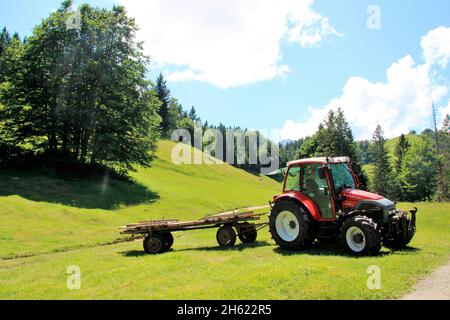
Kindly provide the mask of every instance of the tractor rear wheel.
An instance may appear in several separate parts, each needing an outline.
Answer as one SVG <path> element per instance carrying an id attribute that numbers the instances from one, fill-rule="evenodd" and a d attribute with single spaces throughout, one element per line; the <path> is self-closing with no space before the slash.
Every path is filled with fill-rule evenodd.
<path id="1" fill-rule="evenodd" d="M 234 246 L 237 238 L 236 233 L 232 226 L 222 226 L 218 231 L 216 237 L 218 244 L 223 248 L 230 248 Z"/>
<path id="2" fill-rule="evenodd" d="M 241 226 L 239 229 L 239 238 L 242 243 L 246 244 L 255 242 L 257 238 L 257 231 L 255 227 L 255 226 L 248 224 L 249 225 Z"/>
<path id="3" fill-rule="evenodd" d="M 147 254 L 158 254 L 164 252 L 166 247 L 166 240 L 163 234 L 153 234 L 151 235 L 147 235 L 145 239 L 144 240 L 143 245 L 144 249 Z"/>
<path id="4" fill-rule="evenodd" d="M 365 216 L 356 216 L 346 219 L 342 225 L 340 233 L 341 242 L 347 251 L 353 255 L 359 256 L 370 255 L 377 255 L 381 248 L 381 239 L 380 234 L 377 228 L 377 224 L 373 222 L 373 220 Z"/>
<path id="5" fill-rule="evenodd" d="M 271 212 L 269 224 L 272 237 L 278 246 L 284 249 L 295 251 L 300 250 L 310 245 L 314 239 L 311 235 L 308 216 L 301 206 L 291 201 L 281 201 L 283 202 L 276 203 Z"/>

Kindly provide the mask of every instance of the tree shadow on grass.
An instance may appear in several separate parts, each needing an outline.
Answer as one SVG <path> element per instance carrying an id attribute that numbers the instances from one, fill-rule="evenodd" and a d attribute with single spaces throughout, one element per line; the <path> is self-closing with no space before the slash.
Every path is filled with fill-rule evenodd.
<path id="1" fill-rule="evenodd" d="M 8 196 L 17 195 L 29 200 L 39 202 L 56 203 L 79 208 L 113 210 L 121 207 L 142 204 L 149 204 L 159 199 L 158 194 L 150 190 L 144 186 L 133 181 L 120 180 L 113 178 L 108 174 L 79 178 L 69 178 L 56 175 L 43 170 L 26 170 L 22 171 L 14 170 L 0 170 L 0 196 Z"/>
<path id="2" fill-rule="evenodd" d="M 249 244 L 238 244 L 231 248 L 225 249 L 218 246 L 201 247 L 191 248 L 180 249 L 178 250 L 173 248 L 167 252 L 162 254 L 173 252 L 214 252 L 239 251 L 243 251 L 254 248 L 271 246 L 273 245 L 265 241 L 259 241 Z M 118 253 L 126 257 L 140 257 L 149 255 L 142 250 L 132 250 L 120 252 Z"/>

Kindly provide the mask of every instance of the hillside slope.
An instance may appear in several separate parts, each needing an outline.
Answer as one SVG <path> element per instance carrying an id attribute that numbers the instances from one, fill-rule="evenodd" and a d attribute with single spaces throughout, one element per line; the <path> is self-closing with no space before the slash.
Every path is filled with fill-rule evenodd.
<path id="1" fill-rule="evenodd" d="M 47 174 L 36 172 L 0 171 L 0 258 L 32 255 L 49 252 L 64 251 L 68 249 L 109 243 L 120 238 L 117 226 L 138 221 L 163 218 L 196 219 L 208 214 L 244 206 L 266 204 L 281 188 L 277 183 L 266 177 L 259 177 L 225 164 L 219 165 L 193 165 L 177 166 L 171 162 L 171 153 L 174 143 L 163 140 L 159 145 L 158 158 L 149 169 L 140 168 L 132 175 L 137 183 L 129 183 L 105 178 L 98 180 L 66 180 Z"/>

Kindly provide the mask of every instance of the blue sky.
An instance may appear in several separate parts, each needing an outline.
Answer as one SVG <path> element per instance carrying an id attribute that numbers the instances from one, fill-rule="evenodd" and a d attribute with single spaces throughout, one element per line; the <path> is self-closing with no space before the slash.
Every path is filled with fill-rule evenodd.
<path id="1" fill-rule="evenodd" d="M 446 43 L 450 43 L 450 4 L 449 0 L 406 0 L 384 1 L 347 0 L 339 1 L 325 0 L 289 2 L 284 11 L 255 3 L 253 8 L 243 8 L 242 3 L 230 1 L 214 1 L 203 7 L 200 1 L 170 1 L 170 8 L 155 7 L 152 2 L 158 4 L 160 0 L 138 2 L 131 0 L 92 0 L 83 2 L 110 8 L 114 2 L 124 4 L 143 28 L 141 36 L 146 42 L 148 53 L 154 56 L 150 76 L 153 80 L 160 71 L 167 74 L 172 92 L 187 109 L 194 104 L 201 118 L 213 123 L 222 123 L 255 129 L 280 129 L 280 138 L 298 138 L 312 133 L 329 108 L 343 107 L 358 138 L 368 138 L 376 125 L 381 123 L 389 137 L 411 129 L 420 129 L 431 126 L 430 107 L 432 96 L 436 101 L 440 114 L 450 111 L 448 90 L 449 68 L 446 64 L 450 57 Z M 7 1 L 1 0 L 0 25 L 24 35 L 29 35 L 34 25 L 59 6 L 60 0 L 23 0 Z M 375 4 L 381 11 L 381 28 L 374 30 L 367 29 L 367 8 Z M 297 17 L 290 23 L 298 29 L 282 35 L 285 12 Z M 421 45 L 422 38 L 435 29 L 426 45 Z M 427 48 L 431 48 L 432 57 L 425 58 Z M 385 76 L 389 69 L 392 75 L 390 80 Z M 319 34 L 320 40 L 307 38 Z M 349 92 L 342 93 L 345 86 Z M 158 22 L 155 27 L 150 21 Z M 165 28 L 161 34 L 158 28 Z"/>

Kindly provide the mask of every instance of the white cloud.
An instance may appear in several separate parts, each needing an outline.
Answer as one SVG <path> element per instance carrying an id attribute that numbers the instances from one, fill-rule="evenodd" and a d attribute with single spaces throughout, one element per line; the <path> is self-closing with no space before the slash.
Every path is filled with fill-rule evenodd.
<path id="1" fill-rule="evenodd" d="M 450 60 L 450 28 L 444 27 L 440 27 L 431 31 L 427 35 L 422 38 L 421 45 L 423 52 L 424 58 L 427 64 L 438 64 L 443 68 L 447 67 Z"/>
<path id="2" fill-rule="evenodd" d="M 356 137 L 360 139 L 370 139 L 375 128 L 379 123 L 388 137 L 396 136 L 413 128 L 424 128 L 431 126 L 431 105 L 433 99 L 437 104 L 448 94 L 448 87 L 437 83 L 438 74 L 432 70 L 433 66 L 438 64 L 444 67 L 448 63 L 447 47 L 450 42 L 448 38 L 442 35 L 442 27 L 430 32 L 422 41 L 422 45 L 426 63 L 417 65 L 409 54 L 389 67 L 387 71 L 387 81 L 383 83 L 374 83 L 361 77 L 353 77 L 347 80 L 341 96 L 333 99 L 325 106 L 321 108 L 310 108 L 306 120 L 296 122 L 291 120 L 287 121 L 282 130 L 282 139 L 294 139 L 311 135 L 316 131 L 319 125 L 324 119 L 329 110 L 335 110 L 340 107 L 343 109 Z"/>
<path id="3" fill-rule="evenodd" d="M 442 108 L 439 111 L 439 115 L 441 120 L 441 124 L 444 120 L 446 116 L 450 115 L 450 99 L 447 106 Z"/>
<path id="4" fill-rule="evenodd" d="M 281 44 L 283 40 L 306 47 L 318 44 L 328 34 L 340 35 L 330 24 L 327 18 L 323 17 L 312 9 L 313 0 L 249 0 L 245 1 L 233 0 L 193 0 L 189 1 L 151 0 L 147 1 L 135 0 L 116 0 L 125 6 L 130 15 L 134 17 L 141 29 L 138 35 L 145 43 L 146 51 L 158 66 L 178 69 L 168 73 L 168 78 L 173 81 L 192 80 L 205 81 L 223 88 L 240 86 L 285 75 L 290 69 L 281 62 Z"/>

